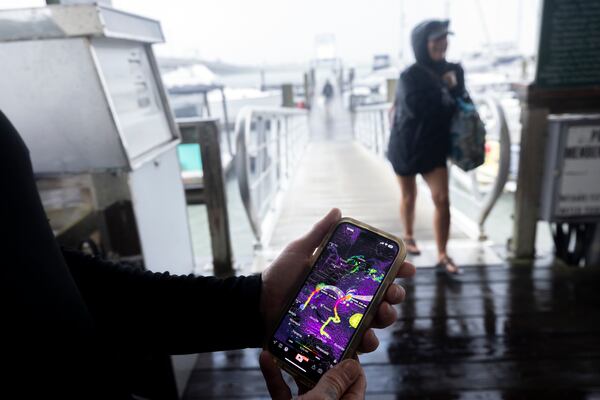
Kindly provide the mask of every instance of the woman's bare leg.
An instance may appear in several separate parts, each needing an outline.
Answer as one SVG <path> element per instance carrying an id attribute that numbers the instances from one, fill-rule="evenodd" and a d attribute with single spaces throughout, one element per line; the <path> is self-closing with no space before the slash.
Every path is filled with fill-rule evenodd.
<path id="1" fill-rule="evenodd" d="M 448 181 L 448 172 L 446 167 L 439 167 L 430 172 L 423 175 L 424 178 L 430 189 L 433 202 L 435 206 L 434 221 L 434 229 L 435 237 L 438 253 L 438 260 L 444 260 L 447 256 L 447 244 L 449 236 L 450 220 L 449 198 Z"/>
<path id="2" fill-rule="evenodd" d="M 397 176 L 401 191 L 400 212 L 401 221 L 404 228 L 404 235 L 406 239 L 413 239 L 413 233 L 415 214 L 415 207 L 417 192 L 416 181 L 415 176 Z"/>

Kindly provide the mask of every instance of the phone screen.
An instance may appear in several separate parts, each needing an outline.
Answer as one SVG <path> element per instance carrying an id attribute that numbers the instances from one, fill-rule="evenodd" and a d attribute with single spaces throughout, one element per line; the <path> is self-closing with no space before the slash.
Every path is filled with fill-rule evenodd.
<path id="1" fill-rule="evenodd" d="M 339 224 L 321 253 L 288 311 L 284 316 L 269 344 L 272 352 L 281 360 L 316 382 L 330 368 L 340 361 L 356 330 L 400 250 L 397 243 L 376 233 L 357 226 L 351 223 L 344 222 Z"/>

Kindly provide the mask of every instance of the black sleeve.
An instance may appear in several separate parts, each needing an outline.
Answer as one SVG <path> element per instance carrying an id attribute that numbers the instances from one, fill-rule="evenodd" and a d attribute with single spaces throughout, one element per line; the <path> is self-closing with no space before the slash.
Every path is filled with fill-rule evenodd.
<path id="1" fill-rule="evenodd" d="M 261 275 L 233 277 L 224 279 L 211 277 L 181 276 L 145 271 L 125 265 L 112 263 L 64 249 L 63 254 L 73 277 L 97 325 L 99 331 L 114 338 L 129 338 L 132 346 L 142 346 L 172 354 L 181 354 L 253 347 L 260 347 L 263 340 L 264 324 L 258 308 L 261 289 Z"/>
<path id="2" fill-rule="evenodd" d="M 471 100 L 467 90 L 466 89 L 465 81 L 464 70 L 460 64 L 453 64 L 453 69 L 455 70 L 457 78 L 457 84 L 455 88 L 451 89 L 451 93 L 454 98 L 460 98 L 468 102 L 471 102 Z"/>
<path id="3" fill-rule="evenodd" d="M 400 95 L 399 104 L 401 105 L 402 111 L 412 118 L 427 115 L 435 115 L 436 111 L 441 108 L 441 93 L 439 87 L 428 82 L 429 77 L 423 76 L 418 70 L 410 70 L 401 75 L 399 95 Z"/>

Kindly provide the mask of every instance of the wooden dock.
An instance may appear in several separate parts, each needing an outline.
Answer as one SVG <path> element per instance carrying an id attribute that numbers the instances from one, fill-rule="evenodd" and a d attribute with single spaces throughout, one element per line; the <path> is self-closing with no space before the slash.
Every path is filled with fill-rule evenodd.
<path id="1" fill-rule="evenodd" d="M 600 398 L 600 292 L 600 270 L 500 265 L 467 267 L 461 282 L 454 282 L 435 274 L 434 268 L 419 269 L 415 278 L 401 283 L 407 290 L 406 302 L 398 307 L 400 318 L 396 324 L 377 333 L 382 343 L 377 351 L 360 357 L 367 376 L 367 399 L 374 399 L 596 399 Z M 184 399 L 240 398 L 256 400 L 269 397 L 257 363 L 258 349 L 245 350 L 202 355 L 193 373 Z"/>
<path id="2" fill-rule="evenodd" d="M 407 290 L 406 301 L 398 307 L 400 318 L 393 326 L 378 332 L 381 343 L 377 352 L 359 356 L 368 378 L 367 399 L 599 399 L 600 393 L 600 270 L 542 266 L 511 266 L 505 263 L 487 247 L 469 239 L 457 226 L 453 224 L 449 249 L 455 260 L 466 267 L 460 281 L 450 280 L 432 268 L 418 268 L 416 278 L 400 282 Z M 398 214 L 399 192 L 393 172 L 386 161 L 375 156 L 353 140 L 349 116 L 335 104 L 332 112 L 335 117 L 327 119 L 322 109 L 313 112 L 311 121 L 313 137 L 285 199 L 270 246 L 273 254 L 304 233 L 332 207 L 340 207 L 344 215 L 351 216 L 398 235 L 403 234 Z M 258 348 L 201 355 L 187 387 L 184 399 L 268 399 L 268 393 L 258 366 Z M 431 266 L 436 262 L 431 224 L 433 207 L 426 188 L 422 185 L 418 202 L 415 234 L 422 244 L 423 255 L 413 260 L 419 267 Z"/>

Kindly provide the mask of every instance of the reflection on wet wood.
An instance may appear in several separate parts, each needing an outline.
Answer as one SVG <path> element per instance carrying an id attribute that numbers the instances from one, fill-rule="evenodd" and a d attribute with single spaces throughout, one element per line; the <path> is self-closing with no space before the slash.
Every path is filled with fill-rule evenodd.
<path id="1" fill-rule="evenodd" d="M 400 318 L 394 325 L 378 333 L 382 343 L 376 352 L 360 356 L 368 379 L 367 398 L 397 399 L 600 399 L 600 270 L 490 266 L 486 267 L 468 267 L 460 282 L 454 282 L 430 269 L 420 269 L 416 278 L 402 282 L 407 291 L 407 301 L 398 307 Z M 222 398 L 269 398 L 257 364 L 258 349 L 241 351 L 202 356 L 188 386 L 185 399 Z"/>

